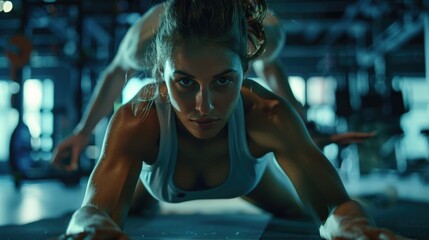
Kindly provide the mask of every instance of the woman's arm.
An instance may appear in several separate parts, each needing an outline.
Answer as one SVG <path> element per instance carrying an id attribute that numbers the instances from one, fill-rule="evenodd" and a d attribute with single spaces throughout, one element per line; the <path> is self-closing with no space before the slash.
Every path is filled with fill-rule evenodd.
<path id="1" fill-rule="evenodd" d="M 116 234 L 120 233 L 128 213 L 135 187 L 138 180 L 143 161 L 155 148 L 157 136 L 159 133 L 156 112 L 151 110 L 144 119 L 133 114 L 131 103 L 129 103 L 120 108 L 114 115 L 109 124 L 99 161 L 90 176 L 82 207 L 74 213 L 67 230 L 68 234 L 79 234 L 83 232 L 107 232 L 112 234 Z"/>
<path id="2" fill-rule="evenodd" d="M 246 121 L 250 138 L 263 148 L 273 151 L 278 162 L 281 167 L 291 180 L 306 209 L 312 214 L 321 227 L 321 236 L 329 239 L 337 237 L 344 237 L 348 239 L 356 239 L 360 236 L 366 236 L 370 239 L 379 239 L 372 236 L 382 233 L 392 237 L 392 232 L 371 226 L 371 220 L 360 205 L 350 199 L 336 170 L 313 142 L 303 122 L 296 112 L 288 102 L 257 85 L 252 85 L 252 93 L 246 94 L 252 105 L 247 112 Z"/>
<path id="3" fill-rule="evenodd" d="M 292 181 L 299 195 L 305 206 L 314 216 L 318 221 L 324 221 L 334 207 L 350 199 L 336 171 L 313 142 L 302 121 L 296 113 L 297 112 L 291 110 L 290 104 L 284 100 L 280 98 L 276 99 L 264 100 L 268 103 L 261 103 L 261 111 L 255 110 L 247 118 L 251 118 L 249 126 L 252 130 L 248 133 L 254 141 L 257 142 L 265 148 L 273 151 L 279 164 Z M 251 127 L 259 125 L 264 127 Z"/>

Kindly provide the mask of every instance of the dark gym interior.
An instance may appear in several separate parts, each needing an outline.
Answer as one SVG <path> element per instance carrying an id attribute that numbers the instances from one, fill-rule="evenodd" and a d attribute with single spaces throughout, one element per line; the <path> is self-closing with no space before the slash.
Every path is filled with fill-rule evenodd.
<path id="1" fill-rule="evenodd" d="M 275 12 L 286 35 L 284 46 L 279 57 L 296 99 L 304 106 L 309 121 L 315 123 L 321 132 L 376 131 L 376 136 L 361 143 L 344 146 L 331 144 L 324 147 L 323 152 L 336 168 L 350 194 L 365 203 L 374 212 L 379 223 L 413 239 L 429 239 L 429 221 L 427 217 L 429 204 L 429 0 L 267 0 L 268 7 Z M 64 231 L 71 212 L 80 206 L 88 177 L 98 158 L 110 115 L 98 123 L 85 150 L 81 155 L 79 170 L 70 172 L 54 168 L 51 164 L 52 153 L 56 145 L 72 132 L 84 112 L 101 72 L 111 62 L 126 31 L 139 17 L 160 0 L 92 0 L 0 0 L 0 232 L 0 239 L 52 239 Z M 252 206 L 237 199 L 222 201 L 205 201 L 162 206 L 164 213 L 172 212 L 186 215 L 190 225 L 211 220 L 213 225 L 206 225 L 194 234 L 167 232 L 169 239 L 208 238 L 207 233 L 218 233 L 210 238 L 240 238 L 284 239 L 319 239 L 314 226 L 271 219 Z M 182 222 L 173 229 L 186 228 L 186 224 L 167 214 L 154 221 L 151 230 L 138 230 L 138 219 L 132 218 L 128 228 L 133 236 L 162 237 L 169 223 Z M 130 79 L 120 98 L 116 100 L 112 110 L 135 93 L 139 86 L 139 80 Z M 227 228 L 242 220 L 249 225 Z M 19 172 L 10 167 L 13 158 Z M 12 151 L 13 146 L 21 148 L 19 153 Z M 254 217 L 244 218 L 243 213 Z M 256 77 L 251 71 L 249 77 Z"/>

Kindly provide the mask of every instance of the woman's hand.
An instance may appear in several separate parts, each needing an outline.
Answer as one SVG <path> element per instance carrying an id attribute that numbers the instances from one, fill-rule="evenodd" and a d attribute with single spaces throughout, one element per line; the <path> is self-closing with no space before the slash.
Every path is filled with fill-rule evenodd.
<path id="1" fill-rule="evenodd" d="M 127 240 L 131 239 L 127 237 L 125 233 L 119 230 L 112 228 L 98 228 L 88 227 L 83 232 L 72 234 L 64 234 L 59 237 L 58 240 L 91 240 L 95 239 L 100 240 Z"/>
<path id="2" fill-rule="evenodd" d="M 408 239 L 397 235 L 391 231 L 383 228 L 374 227 L 369 224 L 367 218 L 342 217 L 331 215 L 327 220 L 323 226 L 319 229 L 321 237 L 325 239 L 342 240 L 350 239 L 351 240 L 355 239 L 370 240 L 404 240 Z"/>
<path id="3" fill-rule="evenodd" d="M 406 240 L 408 239 L 398 235 L 387 229 L 377 227 L 373 225 L 367 216 L 362 207 L 358 202 L 351 200 L 339 205 L 329 216 L 324 223 L 319 229 L 320 236 L 325 239 L 334 240 L 352 240 L 356 239 L 363 240 Z"/>
<path id="4" fill-rule="evenodd" d="M 68 171 L 76 170 L 78 167 L 79 156 L 87 144 L 89 140 L 89 136 L 85 134 L 81 133 L 77 133 L 67 138 L 63 141 L 55 148 L 52 162 L 55 166 Z"/>

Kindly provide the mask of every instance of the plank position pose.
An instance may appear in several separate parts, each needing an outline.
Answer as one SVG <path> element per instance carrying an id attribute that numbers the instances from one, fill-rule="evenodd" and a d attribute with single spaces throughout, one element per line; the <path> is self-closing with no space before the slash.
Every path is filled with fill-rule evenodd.
<path id="1" fill-rule="evenodd" d="M 143 182 L 146 192 L 158 200 L 174 203 L 199 199 L 216 199 L 240 197 L 277 216 L 290 217 L 303 212 L 312 216 L 320 226 L 320 235 L 327 239 L 357 239 L 363 237 L 370 239 L 403 239 L 390 231 L 373 226 L 369 217 L 358 203 L 350 199 L 336 171 L 312 140 L 302 120 L 288 101 L 245 77 L 250 61 L 262 53 L 263 46 L 261 22 L 265 13 L 264 2 L 233 0 L 168 0 L 165 4 L 154 46 L 152 59 L 154 82 L 144 86 L 133 99 L 118 109 L 111 118 L 100 157 L 89 179 L 82 207 L 73 214 L 65 236 L 68 239 L 128 239 L 122 229 L 129 211 L 136 185 L 139 180 Z M 248 38 L 255 45 L 249 53 Z"/>
<path id="2" fill-rule="evenodd" d="M 76 170 L 79 160 L 79 155 L 86 146 L 95 127 L 100 120 L 111 112 L 114 101 L 120 96 L 127 77 L 132 75 L 139 71 L 145 71 L 151 68 L 151 64 L 147 63 L 147 52 L 152 50 L 156 32 L 158 31 L 160 17 L 165 8 L 165 4 L 158 4 L 147 11 L 127 32 L 122 41 L 115 57 L 109 65 L 102 73 L 86 110 L 78 125 L 74 129 L 73 134 L 58 144 L 54 154 L 53 162 L 58 165 L 62 164 L 60 159 L 71 158 L 69 164 L 62 166 L 68 170 Z M 256 75 L 262 79 L 274 93 L 288 100 L 292 106 L 306 122 L 305 110 L 294 96 L 288 81 L 288 77 L 278 57 L 285 44 L 285 34 L 281 27 L 279 19 L 271 11 L 267 11 L 262 23 L 264 34 L 261 34 L 261 29 L 255 29 L 253 41 L 259 45 L 257 41 L 263 41 L 265 46 L 260 48 L 261 53 L 252 58 L 250 63 Z M 344 144 L 360 142 L 374 135 L 372 133 L 354 132 L 341 133 L 329 135 L 320 133 L 313 129 L 309 129 L 311 135 L 316 144 L 322 149 L 325 145 L 332 143 Z M 249 44 L 254 51 L 255 45 Z"/>

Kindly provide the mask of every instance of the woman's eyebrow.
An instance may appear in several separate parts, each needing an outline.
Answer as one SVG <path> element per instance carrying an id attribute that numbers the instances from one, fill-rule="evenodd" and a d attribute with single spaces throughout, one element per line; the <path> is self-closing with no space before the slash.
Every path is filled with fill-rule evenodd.
<path id="1" fill-rule="evenodd" d="M 221 77 L 219 76 L 225 75 L 232 72 L 235 73 L 237 73 L 237 71 L 233 69 L 228 69 L 220 73 L 213 76 L 213 78 L 214 78 Z"/>
<path id="2" fill-rule="evenodd" d="M 230 73 L 232 72 L 234 73 L 238 72 L 234 69 L 227 69 L 222 72 L 213 76 L 212 78 L 216 78 Z M 191 78 L 195 78 L 194 76 L 181 70 L 176 70 L 172 73 L 174 74 L 178 74 Z"/>
<path id="3" fill-rule="evenodd" d="M 178 74 L 186 76 L 192 78 L 196 78 L 194 76 L 183 71 L 179 70 L 176 70 L 172 73 L 174 74 Z"/>

